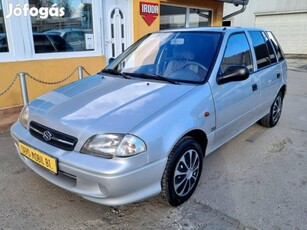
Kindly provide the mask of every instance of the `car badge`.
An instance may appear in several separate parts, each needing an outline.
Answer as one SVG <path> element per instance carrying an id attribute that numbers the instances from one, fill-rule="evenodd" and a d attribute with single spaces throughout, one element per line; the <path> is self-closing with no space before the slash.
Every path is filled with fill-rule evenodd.
<path id="1" fill-rule="evenodd" d="M 53 136 L 51 132 L 47 131 L 46 130 L 43 134 L 43 139 L 48 142 L 51 140 L 52 140 L 52 136 Z"/>

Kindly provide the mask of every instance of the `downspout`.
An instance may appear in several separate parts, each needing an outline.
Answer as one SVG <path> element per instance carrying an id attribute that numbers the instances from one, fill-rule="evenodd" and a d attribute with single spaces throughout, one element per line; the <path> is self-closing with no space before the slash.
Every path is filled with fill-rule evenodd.
<path id="1" fill-rule="evenodd" d="M 241 9 L 230 14 L 223 17 L 223 21 L 224 21 L 239 14 L 243 13 L 246 9 L 246 5 L 242 5 L 242 8 Z"/>

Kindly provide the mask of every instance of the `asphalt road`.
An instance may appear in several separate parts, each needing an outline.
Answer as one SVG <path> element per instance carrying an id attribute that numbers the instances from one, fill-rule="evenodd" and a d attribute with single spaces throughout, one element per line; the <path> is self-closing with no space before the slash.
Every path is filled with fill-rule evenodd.
<path id="1" fill-rule="evenodd" d="M 264 128 L 258 125 L 253 126 L 213 153 L 205 158 L 203 174 L 199 185 L 190 201 L 177 208 L 170 207 L 164 204 L 159 196 L 146 201 L 116 209 L 92 203 L 65 191 L 51 184 L 38 176 L 25 166 L 18 157 L 8 132 L 0 134 L 0 229 L 151 229 L 282 229 L 307 229 L 307 72 L 289 71 L 288 92 L 284 102 L 284 110 L 279 124 L 273 129 Z"/>

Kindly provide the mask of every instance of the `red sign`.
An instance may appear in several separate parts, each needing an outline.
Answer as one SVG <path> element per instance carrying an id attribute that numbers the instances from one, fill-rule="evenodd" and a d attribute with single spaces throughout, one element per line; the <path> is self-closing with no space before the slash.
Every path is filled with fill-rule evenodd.
<path id="1" fill-rule="evenodd" d="M 159 5 L 156 3 L 140 2 L 140 14 L 148 25 L 150 26 L 155 20 L 156 18 L 159 14 Z"/>

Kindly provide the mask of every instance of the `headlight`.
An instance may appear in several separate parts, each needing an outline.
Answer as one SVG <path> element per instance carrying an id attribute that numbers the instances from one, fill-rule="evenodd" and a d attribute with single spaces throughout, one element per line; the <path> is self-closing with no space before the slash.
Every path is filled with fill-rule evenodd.
<path id="1" fill-rule="evenodd" d="M 20 114 L 19 119 L 20 122 L 24 128 L 28 129 L 28 125 L 29 111 L 29 107 L 26 105 L 25 105 L 22 110 Z"/>
<path id="2" fill-rule="evenodd" d="M 126 157 L 135 155 L 146 151 L 146 146 L 143 140 L 135 136 L 129 134 L 125 135 L 121 134 L 102 134 L 100 135 L 96 135 L 87 140 L 80 152 L 82 153 L 111 158 L 115 156 L 120 157 Z"/>

